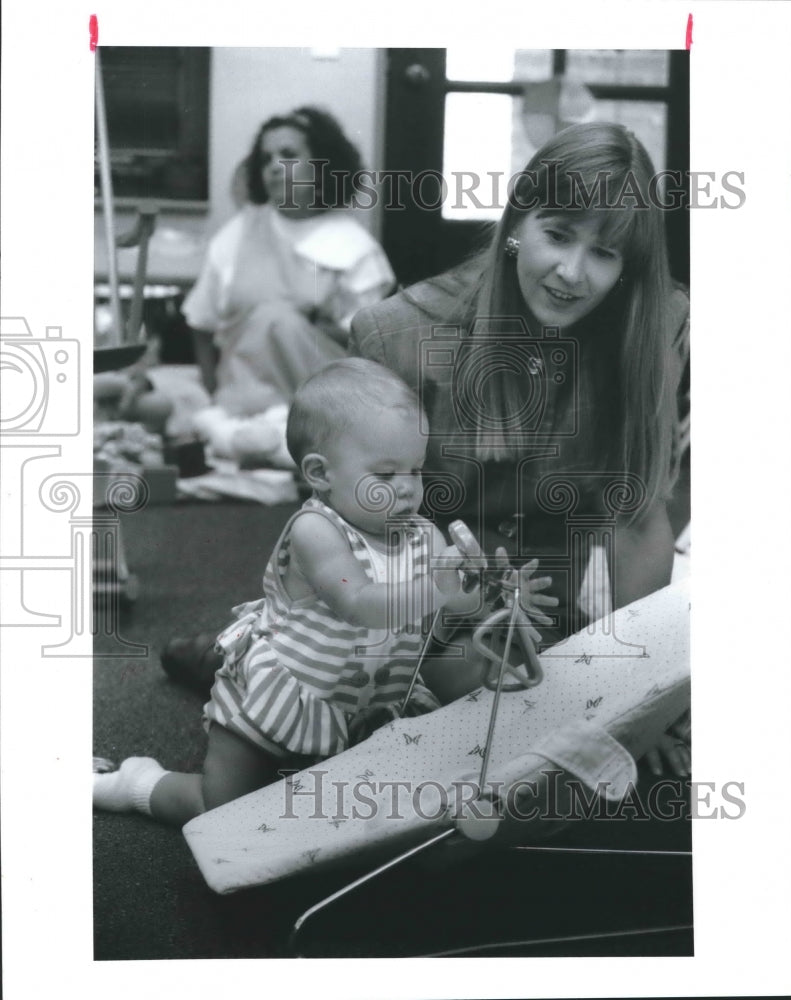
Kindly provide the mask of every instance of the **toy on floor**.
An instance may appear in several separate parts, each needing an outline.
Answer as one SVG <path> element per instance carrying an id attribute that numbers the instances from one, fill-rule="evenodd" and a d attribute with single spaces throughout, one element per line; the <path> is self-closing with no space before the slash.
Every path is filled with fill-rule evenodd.
<path id="1" fill-rule="evenodd" d="M 201 383 L 198 368 L 192 365 L 159 365 L 159 342 L 151 337 L 142 358 L 124 370 L 103 372 L 94 376 L 94 422 L 128 422 L 142 425 L 148 432 L 160 435 L 175 448 L 203 444 L 214 458 L 232 460 L 242 470 L 269 468 L 293 470 L 294 464 L 287 450 L 285 436 L 288 407 L 274 391 L 263 385 L 239 389 L 233 398 L 226 396 L 213 401 Z"/>

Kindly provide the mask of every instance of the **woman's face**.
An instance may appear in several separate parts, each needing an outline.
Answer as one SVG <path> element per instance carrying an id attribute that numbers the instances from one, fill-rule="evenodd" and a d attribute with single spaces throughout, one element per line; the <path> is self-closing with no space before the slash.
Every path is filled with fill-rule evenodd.
<path id="1" fill-rule="evenodd" d="M 530 313 L 542 326 L 569 327 L 591 313 L 605 298 L 617 282 L 623 271 L 623 259 L 620 251 L 604 242 L 600 223 L 595 216 L 543 215 L 539 212 L 531 212 L 514 232 L 520 243 L 516 266 L 520 290 Z"/>
<path id="2" fill-rule="evenodd" d="M 260 141 L 262 168 L 262 179 L 271 203 L 276 208 L 306 208 L 316 200 L 313 185 L 303 183 L 314 181 L 314 167 L 308 162 L 312 155 L 305 134 L 298 129 L 288 126 L 281 126 L 265 132 Z M 299 161 L 288 167 L 282 163 L 283 159 Z M 287 184 L 287 179 L 300 183 Z"/>

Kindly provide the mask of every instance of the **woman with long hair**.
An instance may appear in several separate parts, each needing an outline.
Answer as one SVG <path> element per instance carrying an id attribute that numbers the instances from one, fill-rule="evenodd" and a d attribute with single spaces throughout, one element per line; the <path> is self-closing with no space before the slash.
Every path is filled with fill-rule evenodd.
<path id="1" fill-rule="evenodd" d="M 419 396 L 428 440 L 423 508 L 442 528 L 461 518 L 476 536 L 495 575 L 506 560 L 522 572 L 525 589 L 542 587 L 541 604 L 553 623 L 539 622 L 546 649 L 601 617 L 665 586 L 670 581 L 675 544 L 667 511 L 685 447 L 689 298 L 671 279 L 656 177 L 646 150 L 630 131 L 617 124 L 592 123 L 569 127 L 549 140 L 512 182 L 507 205 L 488 246 L 470 261 L 357 313 L 352 323 L 350 351 L 394 369 Z M 480 686 L 485 668 L 477 654 L 459 656 L 459 644 L 468 644 L 471 630 L 457 627 L 449 650 L 457 661 L 452 671 L 441 669 L 441 655 L 453 626 L 449 623 L 421 674 L 444 703 Z M 162 659 L 166 670 L 179 680 L 204 689 L 215 665 L 203 636 L 195 640 L 175 640 Z M 662 748 L 677 774 L 689 773 L 687 742 L 669 738 Z M 529 581 L 537 557 L 543 577 Z"/>
<path id="2" fill-rule="evenodd" d="M 545 645 L 552 645 L 608 609 L 623 606 L 664 586 L 670 579 L 674 547 L 666 506 L 677 475 L 681 450 L 678 393 L 687 354 L 689 297 L 672 283 L 653 166 L 642 144 L 620 124 L 591 123 L 569 127 L 546 142 L 512 183 L 507 204 L 488 247 L 474 259 L 440 277 L 425 281 L 356 316 L 352 329 L 352 350 L 393 368 L 417 391 L 426 410 L 430 439 L 425 474 L 425 505 L 440 522 L 462 517 L 477 535 L 488 558 L 502 545 L 516 567 L 534 556 L 553 580 L 555 628 L 544 631 Z M 446 702 L 481 683 L 481 663 L 472 657 L 454 672 L 423 673 Z"/>

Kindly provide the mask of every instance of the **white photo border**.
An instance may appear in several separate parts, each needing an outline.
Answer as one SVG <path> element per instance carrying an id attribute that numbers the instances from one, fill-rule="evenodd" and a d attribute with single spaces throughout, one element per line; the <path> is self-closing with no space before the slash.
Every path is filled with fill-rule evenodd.
<path id="1" fill-rule="evenodd" d="M 49 995 L 71 984 L 85 997 L 214 996 L 230 987 L 332 999 L 783 994 L 789 934 L 791 808 L 785 786 L 787 711 L 791 687 L 784 631 L 789 605 L 789 455 L 791 343 L 783 303 L 791 272 L 791 130 L 789 126 L 791 10 L 786 4 L 734 2 L 556 2 L 541 7 L 518 2 L 404 1 L 393 7 L 332 6 L 312 0 L 280 5 L 227 0 L 208 9 L 175 0 L 140 0 L 136 4 L 8 1 L 3 8 L 2 316 L 25 317 L 34 339 L 59 326 L 64 341 L 78 342 L 80 395 L 68 398 L 82 433 L 57 432 L 48 442 L 66 475 L 90 474 L 93 215 L 93 62 L 88 17 L 97 15 L 100 45 L 424 46 L 505 41 L 526 48 L 684 48 L 691 14 L 691 170 L 744 173 L 745 204 L 737 211 L 696 209 L 691 218 L 692 356 L 694 417 L 693 700 L 696 774 L 712 782 L 743 781 L 747 810 L 742 820 L 694 823 L 695 958 L 678 959 L 549 959 L 379 960 L 288 962 L 234 961 L 231 980 L 226 962 L 92 962 L 92 877 L 88 761 L 91 750 L 91 638 L 75 657 L 42 659 L 36 628 L 2 628 L 2 752 L 5 986 L 10 999 Z M 3 556 L 19 554 L 14 524 L 37 530 L 38 495 L 13 494 L 12 468 L 23 482 L 22 452 L 3 448 L 4 506 L 15 516 L 3 528 Z M 68 554 L 68 538 L 37 537 L 44 555 Z M 68 596 L 56 574 L 42 585 L 53 588 L 53 610 Z M 42 691 L 31 728 L 30 689 Z"/>

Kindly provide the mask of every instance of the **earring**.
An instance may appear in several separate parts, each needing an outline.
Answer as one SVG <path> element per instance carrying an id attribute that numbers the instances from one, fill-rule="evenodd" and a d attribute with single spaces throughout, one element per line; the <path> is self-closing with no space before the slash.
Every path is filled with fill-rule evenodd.
<path id="1" fill-rule="evenodd" d="M 504 248 L 505 256 L 513 258 L 517 258 L 520 246 L 520 242 L 517 238 L 510 236 L 505 241 Z"/>

